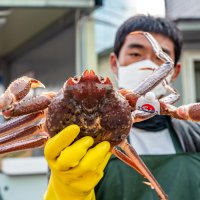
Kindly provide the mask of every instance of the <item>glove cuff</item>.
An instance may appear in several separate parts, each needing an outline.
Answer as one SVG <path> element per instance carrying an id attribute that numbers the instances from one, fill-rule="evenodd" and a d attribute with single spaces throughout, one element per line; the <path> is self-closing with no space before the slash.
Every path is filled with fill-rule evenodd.
<path id="1" fill-rule="evenodd" d="M 86 193 L 87 192 L 78 192 L 77 190 L 77 193 L 73 192 L 63 183 L 57 180 L 57 181 L 54 180 L 51 175 L 47 190 L 45 193 L 44 198 L 44 200 L 72 200 L 70 199 L 77 200 L 96 200 L 95 195 L 94 189 Z"/>

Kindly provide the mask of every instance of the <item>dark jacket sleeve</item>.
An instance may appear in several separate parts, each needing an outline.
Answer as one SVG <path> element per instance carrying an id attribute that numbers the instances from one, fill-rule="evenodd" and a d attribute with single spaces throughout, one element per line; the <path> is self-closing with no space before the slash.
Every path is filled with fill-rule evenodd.
<path id="1" fill-rule="evenodd" d="M 172 125 L 178 137 L 184 151 L 187 152 L 200 152 L 200 123 L 188 121 L 180 120 L 176 119 L 172 118 L 174 119 L 171 119 Z"/>

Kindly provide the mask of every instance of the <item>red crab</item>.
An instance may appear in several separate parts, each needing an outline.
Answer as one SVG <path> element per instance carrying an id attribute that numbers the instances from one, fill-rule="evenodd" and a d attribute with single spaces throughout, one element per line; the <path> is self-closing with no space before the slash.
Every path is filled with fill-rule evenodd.
<path id="1" fill-rule="evenodd" d="M 150 181 L 147 184 L 154 188 L 162 200 L 166 200 L 167 196 L 148 169 L 137 154 L 133 147 L 129 145 L 126 139 L 133 123 L 144 120 L 157 114 L 171 115 L 176 118 L 186 120 L 200 121 L 200 105 L 199 103 L 182 106 L 178 108 L 171 105 L 178 100 L 179 96 L 175 90 L 169 86 L 165 79 L 173 68 L 173 62 L 170 57 L 163 52 L 159 45 L 149 33 L 143 32 L 134 32 L 131 34 L 143 34 L 148 41 L 150 42 L 158 57 L 166 62 L 157 69 L 149 69 L 154 71 L 149 77 L 140 84 L 133 91 L 125 90 L 115 90 L 110 80 L 97 75 L 93 71 L 86 70 L 81 76 L 67 79 L 63 87 L 58 93 L 50 92 L 28 99 L 24 97 L 29 93 L 30 88 L 43 87 L 43 84 L 37 80 L 26 77 L 22 77 L 12 82 L 6 91 L 0 98 L 0 108 L 5 118 L 12 118 L 0 126 L 0 154 L 21 150 L 44 146 L 48 138 L 53 136 L 65 127 L 71 124 L 76 124 L 80 126 L 81 130 L 79 137 L 87 135 L 93 136 L 96 143 L 106 140 L 110 141 L 112 148 L 111 152 Z M 172 93 L 168 96 L 158 100 L 153 98 L 153 94 L 148 92 L 161 82 Z M 146 105 L 141 103 L 146 99 L 151 99 L 152 101 Z M 124 153 L 116 148 L 116 146 L 120 147 Z"/>

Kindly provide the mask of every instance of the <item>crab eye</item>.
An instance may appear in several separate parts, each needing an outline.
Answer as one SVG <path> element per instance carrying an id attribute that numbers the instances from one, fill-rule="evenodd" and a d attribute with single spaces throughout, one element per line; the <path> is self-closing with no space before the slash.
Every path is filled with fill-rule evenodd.
<path id="1" fill-rule="evenodd" d="M 73 81 L 74 83 L 78 83 L 80 79 L 78 76 L 74 76 L 76 77 L 73 77 Z"/>
<path id="2" fill-rule="evenodd" d="M 99 76 L 99 80 L 100 82 L 104 82 L 104 78 L 101 76 Z"/>

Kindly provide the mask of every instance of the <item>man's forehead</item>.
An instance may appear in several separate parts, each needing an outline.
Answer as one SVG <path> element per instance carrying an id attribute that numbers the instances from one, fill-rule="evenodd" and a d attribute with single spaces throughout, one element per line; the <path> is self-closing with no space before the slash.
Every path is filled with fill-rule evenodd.
<path id="1" fill-rule="evenodd" d="M 135 42 L 140 43 L 146 43 L 150 45 L 150 44 L 147 39 L 146 39 L 144 35 L 140 34 L 128 34 L 125 39 L 125 42 L 131 43 Z"/>

